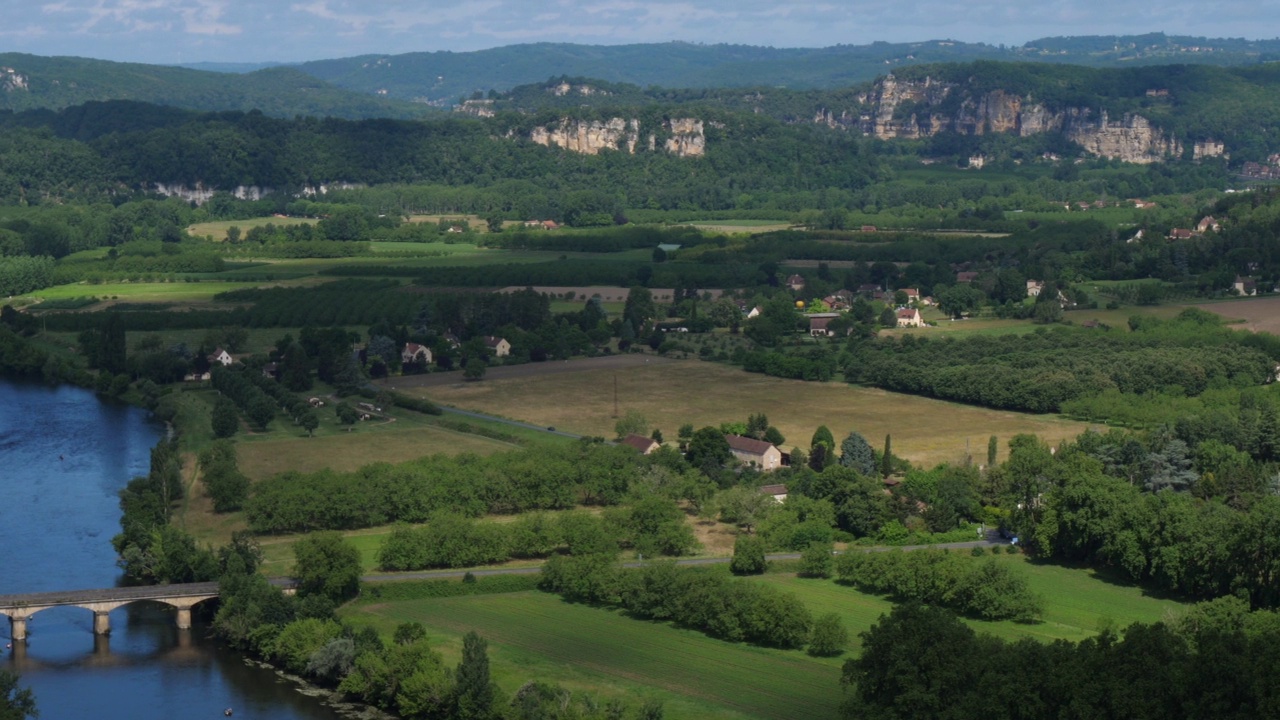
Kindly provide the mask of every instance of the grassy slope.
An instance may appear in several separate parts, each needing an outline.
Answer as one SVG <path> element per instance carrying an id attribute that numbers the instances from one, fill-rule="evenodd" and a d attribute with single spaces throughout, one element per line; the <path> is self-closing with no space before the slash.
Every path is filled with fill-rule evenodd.
<path id="1" fill-rule="evenodd" d="M 840 693 L 838 682 L 840 659 L 815 659 L 795 651 L 782 651 L 729 643 L 663 624 L 630 619 L 619 612 L 565 603 L 553 596 L 535 592 L 377 603 L 346 608 L 343 615 L 357 624 L 367 623 L 388 634 L 399 622 L 418 621 L 428 626 L 433 644 L 454 663 L 460 652 L 461 636 L 473 628 L 489 640 L 495 680 L 509 693 L 533 677 L 601 694 L 662 698 L 670 718 L 795 718 L 834 718 Z M 1021 637 L 1079 640 L 1092 635 L 1105 623 L 1122 627 L 1135 621 L 1152 622 L 1178 610 L 1180 603 L 1148 597 L 1137 587 L 1109 582 L 1090 571 L 1030 563 L 1021 556 L 999 555 L 997 561 L 1016 565 L 1048 602 L 1044 622 L 1033 625 L 969 621 L 976 629 L 1010 639 Z M 814 614 L 837 612 L 855 638 L 892 607 L 890 602 L 829 581 L 801 579 L 780 572 L 755 579 L 796 593 Z"/>

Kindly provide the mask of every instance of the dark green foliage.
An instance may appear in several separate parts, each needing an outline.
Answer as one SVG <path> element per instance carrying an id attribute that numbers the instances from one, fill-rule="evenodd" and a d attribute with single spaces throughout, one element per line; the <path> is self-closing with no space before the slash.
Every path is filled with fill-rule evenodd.
<path id="1" fill-rule="evenodd" d="M 228 438 L 234 435 L 239 428 L 239 414 L 236 409 L 235 403 L 225 396 L 221 396 L 216 399 L 212 414 L 212 428 L 216 438 Z"/>
<path id="2" fill-rule="evenodd" d="M 759 536 L 753 535 L 739 534 L 735 540 L 733 557 L 730 564 L 730 569 L 734 574 L 741 575 L 762 574 L 765 570 L 767 565 L 764 542 Z"/>
<path id="3" fill-rule="evenodd" d="M 486 720 L 494 716 L 495 707 L 496 685 L 490 680 L 489 662 L 487 654 L 487 642 L 472 631 L 464 635 L 462 658 L 456 670 L 455 696 L 456 700 L 456 717 L 462 720 Z"/>
<path id="4" fill-rule="evenodd" d="M 649 564 L 635 570 L 621 570 L 607 558 L 592 556 L 575 558 L 555 557 L 544 567 L 540 588 L 576 602 L 587 602 L 620 607 L 636 617 L 658 620 L 668 620 L 722 639 L 783 648 L 800 648 L 808 641 L 812 625 L 811 615 L 794 595 L 757 582 L 730 578 L 724 574 L 699 568 L 679 568 L 669 561 Z"/>
<path id="5" fill-rule="evenodd" d="M 37 718 L 39 715 L 34 696 L 29 688 L 23 688 L 18 685 L 20 678 L 17 673 L 6 668 L 0 670 L 0 720 L 25 720 L 29 718 Z"/>
<path id="6" fill-rule="evenodd" d="M 831 543 L 815 542 L 810 544 L 802 551 L 800 575 L 805 577 L 818 578 L 829 578 L 832 573 L 833 560 Z"/>
<path id="7" fill-rule="evenodd" d="M 295 563 L 293 574 L 298 584 L 298 597 L 303 598 L 314 595 L 338 604 L 356 596 L 360 588 L 361 560 L 359 550 L 337 532 L 319 532 L 304 537 L 294 544 Z"/>
<path id="8" fill-rule="evenodd" d="M 685 459 L 691 466 L 702 471 L 711 476 L 733 459 L 730 448 L 724 434 L 714 427 L 704 427 L 693 433 L 687 447 Z"/>
<path id="9" fill-rule="evenodd" d="M 230 441 L 217 441 L 199 454 L 199 463 L 203 483 L 214 504 L 214 511 L 220 513 L 231 512 L 241 509 L 248 496 L 250 483 L 248 478 L 239 471 L 234 446 Z"/>
<path id="10" fill-rule="evenodd" d="M 836 569 L 839 580 L 867 591 L 887 594 L 902 600 L 913 600 L 952 608 L 967 615 L 990 620 L 1012 619 L 1026 623 L 1039 619 L 1044 600 L 1029 590 L 1025 577 L 994 560 L 978 561 L 936 550 L 919 550 L 909 552 L 847 552 L 838 557 Z"/>
<path id="11" fill-rule="evenodd" d="M 855 431 L 851 431 L 841 443 L 841 454 L 839 460 L 841 466 L 850 468 L 863 475 L 870 477 L 876 474 L 876 461 L 874 451 L 864 437 Z"/>
<path id="12" fill-rule="evenodd" d="M 440 510 L 473 517 L 488 513 L 510 514 L 540 509 L 568 509 L 584 498 L 588 504 L 615 504 L 623 498 L 646 460 L 629 448 L 585 443 L 559 447 L 540 447 L 481 458 L 433 456 L 395 466 L 377 463 L 348 474 L 325 470 L 307 474 L 288 472 L 257 483 L 245 509 L 250 527 L 258 533 L 301 532 L 323 529 L 345 530 L 397 522 L 422 523 Z"/>
<path id="13" fill-rule="evenodd" d="M 811 655 L 822 657 L 838 656 L 843 653 L 849 642 L 849 634 L 839 616 L 833 612 L 818 617 L 814 623 L 812 632 L 807 651 Z"/>
<path id="14" fill-rule="evenodd" d="M 842 683 L 850 690 L 841 717 L 922 720 L 997 717 L 1026 720 L 1069 715 L 1077 717 L 1155 719 L 1177 717 L 1251 718 L 1270 707 L 1277 687 L 1269 667 L 1275 660 L 1279 635 L 1274 624 L 1210 622 L 1202 626 L 1130 625 L 1120 637 L 1112 630 L 1074 645 L 1063 640 L 1047 644 L 1027 638 L 1012 643 L 977 633 L 943 609 L 910 603 L 898 606 L 862 636 L 862 655 L 844 663 Z"/>

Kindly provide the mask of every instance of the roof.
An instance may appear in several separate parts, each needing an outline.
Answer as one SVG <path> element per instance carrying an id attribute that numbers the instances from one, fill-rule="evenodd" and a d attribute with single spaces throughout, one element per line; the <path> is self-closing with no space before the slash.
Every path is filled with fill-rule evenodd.
<path id="1" fill-rule="evenodd" d="M 725 436 L 731 450 L 747 454 L 763 456 L 767 452 L 772 449 L 776 449 L 771 443 L 742 436 L 729 434 Z"/>
<path id="2" fill-rule="evenodd" d="M 761 494 L 772 495 L 784 495 L 788 493 L 787 485 L 783 484 L 762 485 L 758 490 Z"/>
<path id="3" fill-rule="evenodd" d="M 492 336 L 484 336 L 483 341 L 486 346 L 492 348 L 497 346 L 501 343 L 505 341 L 504 338 Z"/>
<path id="4" fill-rule="evenodd" d="M 977 278 L 978 273 L 973 271 L 965 271 L 961 272 L 958 272 L 956 276 L 956 282 L 971 282 Z"/>
<path id="5" fill-rule="evenodd" d="M 805 281 L 802 275 L 796 274 L 791 274 L 787 279 L 788 284 L 795 283 L 804 283 Z"/>
<path id="6" fill-rule="evenodd" d="M 918 315 L 918 311 L 913 308 L 907 308 L 905 309 L 901 309 L 897 311 L 897 318 L 913 318 Z"/>
<path id="7" fill-rule="evenodd" d="M 421 350 L 426 350 L 426 347 L 416 343 L 410 342 L 405 344 L 404 351 L 406 351 L 412 355 L 417 353 Z"/>
<path id="8" fill-rule="evenodd" d="M 649 451 L 654 445 L 658 444 L 655 440 L 634 433 L 626 435 L 619 443 L 630 446 L 643 453 Z"/>

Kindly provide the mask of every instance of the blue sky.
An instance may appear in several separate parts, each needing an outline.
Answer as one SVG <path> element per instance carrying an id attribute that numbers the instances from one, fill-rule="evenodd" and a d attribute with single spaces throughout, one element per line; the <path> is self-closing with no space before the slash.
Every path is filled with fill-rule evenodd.
<path id="1" fill-rule="evenodd" d="M 0 50 L 154 63 L 295 61 L 369 54 L 443 50 L 465 51 L 518 43 L 547 41 L 599 44 L 680 41 L 802 47 L 939 39 L 1019 44 L 1042 36 L 1162 32 L 1220 37 L 1274 37 L 1280 27 L 1280 3 L 1250 1 L 1144 0 L 862 0 L 795 2 L 752 0 L 3 0 Z"/>

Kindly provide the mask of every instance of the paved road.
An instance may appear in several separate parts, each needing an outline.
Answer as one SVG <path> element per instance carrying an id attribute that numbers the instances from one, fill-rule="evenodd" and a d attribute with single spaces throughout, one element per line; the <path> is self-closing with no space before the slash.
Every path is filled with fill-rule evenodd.
<path id="1" fill-rule="evenodd" d="M 385 582 L 405 580 L 446 579 L 461 577 L 468 572 L 477 577 L 504 575 L 523 575 L 536 574 L 541 571 L 541 566 L 526 566 L 528 567 L 501 568 L 470 570 L 445 570 L 369 575 L 361 578 L 363 582 Z M 950 549 L 969 549 L 975 547 L 999 547 L 1009 544 L 1000 540 L 994 531 L 989 531 L 985 540 L 932 545 L 851 547 L 844 552 L 882 552 L 898 550 L 910 551 L 929 548 Z M 731 561 L 731 557 L 708 557 L 676 560 L 678 566 L 699 566 L 727 563 Z M 767 559 L 771 561 L 800 559 L 801 553 L 780 553 L 767 555 Z M 633 568 L 643 566 L 643 561 L 630 561 L 623 563 L 623 567 Z"/>

